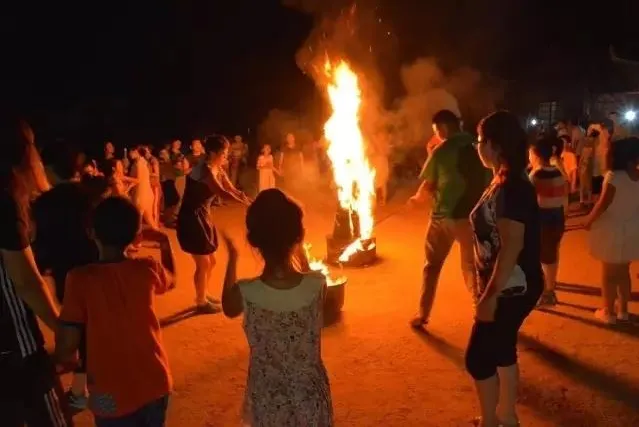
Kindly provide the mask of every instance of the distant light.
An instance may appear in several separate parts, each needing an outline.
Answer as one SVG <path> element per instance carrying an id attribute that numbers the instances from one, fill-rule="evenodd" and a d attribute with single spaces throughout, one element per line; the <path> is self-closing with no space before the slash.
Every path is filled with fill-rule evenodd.
<path id="1" fill-rule="evenodd" d="M 532 126 L 536 126 L 538 124 L 538 120 L 534 118 L 530 120 L 530 125 Z"/>
<path id="2" fill-rule="evenodd" d="M 635 111 L 631 110 L 625 112 L 624 117 L 626 121 L 634 121 L 636 118 L 637 114 Z"/>

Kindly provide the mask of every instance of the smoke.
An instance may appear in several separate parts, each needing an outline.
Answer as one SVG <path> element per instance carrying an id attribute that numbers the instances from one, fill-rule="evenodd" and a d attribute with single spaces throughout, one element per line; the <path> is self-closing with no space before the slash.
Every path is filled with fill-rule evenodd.
<path id="1" fill-rule="evenodd" d="M 326 77 L 324 69 L 327 60 L 345 59 L 358 75 L 362 92 L 362 129 L 373 151 L 389 151 L 388 145 L 399 146 L 409 146 L 423 145 L 432 137 L 431 116 L 441 109 L 449 109 L 462 117 L 468 128 L 483 116 L 494 110 L 501 99 L 503 91 L 500 83 L 487 78 L 478 71 L 470 67 L 444 68 L 436 57 L 419 58 L 407 63 L 401 64 L 397 57 L 401 40 L 397 39 L 393 30 L 382 16 L 376 0 L 360 0 L 356 2 L 344 0 L 281 0 L 284 5 L 311 15 L 315 21 L 314 28 L 296 54 L 296 61 L 299 68 L 315 82 L 322 96 L 326 96 Z M 312 117 L 294 119 L 292 114 L 273 110 L 261 126 L 264 134 L 280 135 L 280 142 L 283 135 L 296 129 L 303 131 L 320 128 L 326 118 Z M 385 86 L 384 81 L 400 81 L 401 89 L 390 84 Z M 386 89 L 395 96 L 385 96 Z M 313 120 L 321 122 L 311 124 Z"/>
<path id="2" fill-rule="evenodd" d="M 301 146 L 307 146 L 313 142 L 313 138 L 312 125 L 307 117 L 301 117 L 291 112 L 279 109 L 272 109 L 258 127 L 257 132 L 257 137 L 260 144 L 268 144 L 275 148 L 279 147 L 288 133 L 294 134 L 296 138 L 296 142 Z"/>
<path id="3" fill-rule="evenodd" d="M 445 109 L 452 111 L 465 121 L 467 130 L 483 116 L 495 110 L 503 95 L 503 89 L 498 82 L 490 82 L 478 71 L 469 67 L 462 67 L 448 72 L 444 71 L 436 58 L 419 58 L 412 62 L 401 67 L 400 75 L 405 95 L 396 100 L 389 113 L 391 125 L 401 145 L 412 145 L 426 142 L 433 135 L 430 119 L 436 112 Z"/>

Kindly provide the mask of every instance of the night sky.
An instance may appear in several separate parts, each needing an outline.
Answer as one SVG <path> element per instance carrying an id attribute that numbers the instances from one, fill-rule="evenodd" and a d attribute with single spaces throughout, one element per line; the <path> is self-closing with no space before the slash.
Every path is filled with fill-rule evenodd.
<path id="1" fill-rule="evenodd" d="M 245 133 L 256 126 L 271 108 L 298 111 L 317 98 L 313 82 L 300 71 L 294 57 L 319 17 L 284 5 L 279 0 L 71 2 L 18 2 L 1 13 L 3 37 L 3 102 L 10 108 L 22 110 L 52 135 L 76 132 L 87 138 L 101 139 L 121 135 L 152 140 L 213 132 Z M 523 0 L 455 0 L 443 1 L 393 0 L 363 1 L 362 7 L 376 7 L 375 13 L 384 19 L 378 30 L 383 35 L 390 29 L 389 50 L 380 45 L 380 63 L 392 92 L 399 90 L 390 71 L 420 56 L 436 56 L 447 68 L 468 65 L 519 87 L 537 87 L 543 84 L 558 87 L 570 84 L 599 85 L 608 78 L 610 65 L 608 47 L 615 43 L 618 53 L 637 58 L 636 15 L 629 2 L 595 1 L 588 3 Z"/>

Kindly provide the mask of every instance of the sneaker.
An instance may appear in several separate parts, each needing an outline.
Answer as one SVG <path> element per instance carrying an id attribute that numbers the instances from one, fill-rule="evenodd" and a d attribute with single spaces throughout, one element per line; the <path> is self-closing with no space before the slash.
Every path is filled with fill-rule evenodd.
<path id="1" fill-rule="evenodd" d="M 428 320 L 425 316 L 418 315 L 410 321 L 410 326 L 415 329 L 422 329 L 428 324 Z"/>
<path id="2" fill-rule="evenodd" d="M 205 303 L 196 305 L 196 313 L 199 314 L 215 314 L 220 312 L 221 310 L 222 309 L 218 306 L 207 300 Z"/>
<path id="3" fill-rule="evenodd" d="M 594 314 L 595 318 L 608 325 L 614 325 L 616 322 L 616 317 L 608 312 L 606 309 L 597 309 Z"/>
<path id="4" fill-rule="evenodd" d="M 552 292 L 543 293 L 539 300 L 537 304 L 537 308 L 540 308 L 553 306 L 557 305 L 558 302 L 556 294 L 554 291 L 550 291 Z"/>
<path id="5" fill-rule="evenodd" d="M 78 411 L 82 411 L 86 409 L 88 405 L 88 396 L 83 394 L 84 395 L 76 395 L 69 389 L 65 394 L 66 399 L 69 406 L 74 410 Z"/>

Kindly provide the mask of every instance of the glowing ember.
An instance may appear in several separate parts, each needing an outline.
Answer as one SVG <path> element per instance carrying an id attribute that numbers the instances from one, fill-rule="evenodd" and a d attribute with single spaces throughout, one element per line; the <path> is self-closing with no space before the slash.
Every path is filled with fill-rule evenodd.
<path id="1" fill-rule="evenodd" d="M 327 89 L 333 113 L 323 128 L 328 144 L 327 153 L 332 163 L 334 179 L 337 189 L 340 206 L 350 213 L 356 213 L 359 220 L 359 235 L 340 255 L 339 261 L 346 262 L 357 252 L 371 249 L 371 243 L 367 243 L 372 236 L 374 223 L 373 206 L 375 195 L 375 173 L 368 160 L 363 136 L 360 125 L 361 92 L 357 76 L 344 60 L 334 65 L 327 61 L 324 69 L 329 80 Z M 352 232 L 356 231 L 351 216 L 350 227 Z"/>

